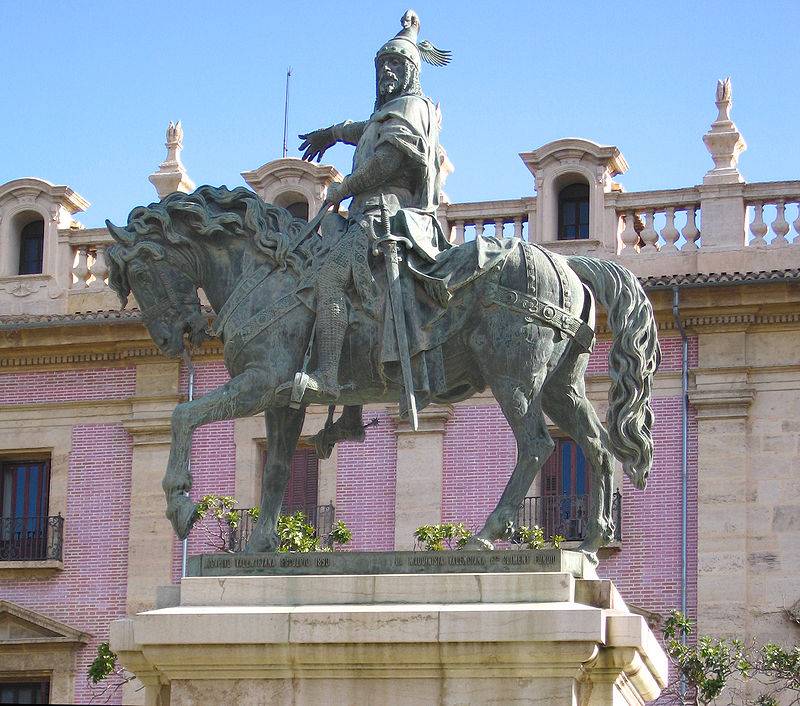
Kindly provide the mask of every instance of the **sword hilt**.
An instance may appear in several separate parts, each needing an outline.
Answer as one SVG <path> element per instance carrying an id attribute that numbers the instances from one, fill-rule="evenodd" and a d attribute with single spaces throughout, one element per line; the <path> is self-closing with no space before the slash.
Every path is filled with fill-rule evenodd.
<path id="1" fill-rule="evenodd" d="M 376 240 L 373 247 L 373 255 L 377 256 L 380 252 L 380 246 L 386 243 L 402 244 L 409 248 L 413 248 L 413 244 L 411 240 L 403 236 L 388 235 Z"/>
<path id="2" fill-rule="evenodd" d="M 384 237 L 390 236 L 390 227 L 389 216 L 384 194 L 380 193 L 380 215 L 381 229 Z"/>

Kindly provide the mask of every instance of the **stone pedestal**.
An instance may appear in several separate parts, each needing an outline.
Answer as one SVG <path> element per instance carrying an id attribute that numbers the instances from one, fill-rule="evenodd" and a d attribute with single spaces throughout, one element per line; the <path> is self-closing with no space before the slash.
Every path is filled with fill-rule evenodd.
<path id="1" fill-rule="evenodd" d="M 206 704 L 210 703 L 363 705 L 372 704 L 539 704 L 543 706 L 602 706 L 644 703 L 658 696 L 667 679 L 667 659 L 642 617 L 630 613 L 610 581 L 576 577 L 569 573 L 508 573 L 460 574 L 195 577 L 182 580 L 178 603 L 112 623 L 111 647 L 146 686 L 146 704 L 154 706 Z"/>

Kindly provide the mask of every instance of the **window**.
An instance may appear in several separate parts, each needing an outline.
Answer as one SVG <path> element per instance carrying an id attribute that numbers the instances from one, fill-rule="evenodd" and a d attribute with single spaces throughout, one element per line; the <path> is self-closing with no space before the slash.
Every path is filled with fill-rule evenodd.
<path id="1" fill-rule="evenodd" d="M 290 476 L 282 503 L 282 513 L 289 514 L 299 511 L 304 512 L 308 518 L 313 520 L 315 516 L 317 503 L 319 471 L 319 461 L 313 448 L 299 446 L 293 455 Z"/>
<path id="2" fill-rule="evenodd" d="M 556 447 L 542 469 L 543 521 L 546 536 L 560 534 L 569 539 L 582 539 L 585 533 L 588 513 L 591 468 L 579 446 L 572 439 L 560 438 L 555 440 Z"/>
<path id="3" fill-rule="evenodd" d="M 584 183 L 573 183 L 560 190 L 558 200 L 558 240 L 565 240 L 588 239 L 589 235 L 589 186 Z"/>
<path id="4" fill-rule="evenodd" d="M 43 270 L 44 228 L 44 220 L 38 219 L 29 223 L 22 228 L 20 232 L 19 247 L 19 267 L 18 272 L 20 275 L 35 274 L 40 274 Z"/>
<path id="5" fill-rule="evenodd" d="M 60 557 L 60 535 L 58 543 L 58 557 L 50 556 L 56 532 L 50 530 L 51 523 L 48 514 L 50 467 L 49 460 L 6 460 L 0 463 L 0 560 L 37 560 Z"/>
<path id="6" fill-rule="evenodd" d="M 48 680 L 39 680 L 37 681 L 23 682 L 19 681 L 13 682 L 6 682 L 0 681 L 0 704 L 48 704 L 49 700 L 50 684 Z"/>
<path id="7" fill-rule="evenodd" d="M 296 218 L 301 218 L 305 220 L 309 220 L 309 204 L 303 200 L 301 201 L 297 201 L 290 204 L 285 208 Z"/>

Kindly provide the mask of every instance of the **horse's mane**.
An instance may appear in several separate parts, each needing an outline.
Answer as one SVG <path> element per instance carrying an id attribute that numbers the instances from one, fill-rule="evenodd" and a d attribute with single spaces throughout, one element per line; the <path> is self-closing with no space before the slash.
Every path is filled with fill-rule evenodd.
<path id="1" fill-rule="evenodd" d="M 146 244 L 188 246 L 199 238 L 237 237 L 250 239 L 256 251 L 276 267 L 289 267 L 299 273 L 305 268 L 312 255 L 309 246 L 298 247 L 307 222 L 294 216 L 286 209 L 266 203 L 256 194 L 242 186 L 232 189 L 203 185 L 190 194 L 172 193 L 160 202 L 134 208 L 130 213 L 126 228 L 114 228 L 112 234 L 122 247 L 113 246 L 107 251 L 112 262 L 109 284 L 122 297 L 130 291 L 125 275 L 126 266 L 133 254 Z"/>

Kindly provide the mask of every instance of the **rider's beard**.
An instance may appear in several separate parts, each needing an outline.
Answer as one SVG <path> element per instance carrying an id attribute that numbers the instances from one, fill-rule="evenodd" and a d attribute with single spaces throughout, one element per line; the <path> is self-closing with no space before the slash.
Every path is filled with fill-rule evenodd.
<path id="1" fill-rule="evenodd" d="M 400 84 L 399 78 L 392 73 L 389 72 L 382 75 L 379 81 L 379 90 L 381 97 L 385 100 L 389 99 L 395 95 L 398 91 Z"/>

